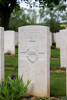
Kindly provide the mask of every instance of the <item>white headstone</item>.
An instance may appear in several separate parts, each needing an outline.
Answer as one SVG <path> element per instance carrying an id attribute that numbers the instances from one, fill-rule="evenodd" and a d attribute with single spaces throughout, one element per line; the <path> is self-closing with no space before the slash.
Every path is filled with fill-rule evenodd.
<path id="1" fill-rule="evenodd" d="M 0 29 L 0 80 L 4 80 L 4 30 L 1 26 Z"/>
<path id="2" fill-rule="evenodd" d="M 14 55 L 15 53 L 15 32 L 13 31 L 4 31 L 4 53 L 8 53 L 9 52 Z"/>
<path id="3" fill-rule="evenodd" d="M 65 30 L 62 30 L 54 35 L 56 40 L 56 48 L 60 48 L 60 59 L 61 67 L 66 67 L 67 65 L 66 61 L 67 63 L 66 59 L 67 61 L 66 56 L 67 49 L 66 51 L 67 43 L 67 29 L 63 29 Z"/>
<path id="4" fill-rule="evenodd" d="M 61 42 L 61 31 L 57 33 L 55 33 L 54 37 L 55 35 L 56 47 L 56 48 L 60 48 Z"/>
<path id="5" fill-rule="evenodd" d="M 50 46 L 52 46 L 52 34 L 53 33 L 49 32 L 50 36 Z"/>
<path id="6" fill-rule="evenodd" d="M 54 37 L 53 35 L 54 39 L 55 44 L 56 42 L 56 33 L 53 33 Z"/>
<path id="7" fill-rule="evenodd" d="M 67 61 L 66 52 L 67 54 L 66 46 L 62 47 L 61 46 L 60 53 L 60 57 L 61 63 L 61 67 L 66 67 L 67 65 Z"/>
<path id="8" fill-rule="evenodd" d="M 15 45 L 18 45 L 18 32 L 15 32 Z"/>
<path id="9" fill-rule="evenodd" d="M 31 81 L 30 85 L 28 89 L 28 94 L 31 95 L 37 96 L 40 97 L 49 97 L 50 93 L 50 38 L 49 31 L 48 27 L 42 26 L 27 26 L 23 27 L 20 27 L 19 30 L 19 64 L 18 75 L 23 78 L 23 80 L 26 84 L 27 80 L 31 80 Z"/>

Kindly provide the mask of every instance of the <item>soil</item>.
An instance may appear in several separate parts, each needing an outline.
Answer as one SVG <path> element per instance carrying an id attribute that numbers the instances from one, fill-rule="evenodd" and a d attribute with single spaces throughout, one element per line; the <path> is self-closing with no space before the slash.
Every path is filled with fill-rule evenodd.
<path id="1" fill-rule="evenodd" d="M 21 98 L 20 100 L 39 100 L 39 99 L 37 99 L 37 97 L 31 97 L 31 98 Z M 56 98 L 56 97 L 50 97 L 51 100 L 64 100 L 64 98 Z M 41 98 L 40 100 L 42 100 Z M 43 100 L 44 100 L 44 99 Z"/>
<path id="2" fill-rule="evenodd" d="M 5 69 L 14 70 L 15 68 L 14 67 L 6 66 L 5 65 Z"/>
<path id="3" fill-rule="evenodd" d="M 51 57 L 51 60 L 56 60 L 61 58 L 55 58 Z"/>
<path id="4" fill-rule="evenodd" d="M 12 54 L 11 55 L 5 54 L 5 56 L 10 57 L 14 57 L 16 55 Z"/>
<path id="5" fill-rule="evenodd" d="M 66 70 L 64 69 L 59 69 L 57 70 L 50 70 L 50 72 L 58 72 L 56 73 L 62 72 L 66 72 Z"/>

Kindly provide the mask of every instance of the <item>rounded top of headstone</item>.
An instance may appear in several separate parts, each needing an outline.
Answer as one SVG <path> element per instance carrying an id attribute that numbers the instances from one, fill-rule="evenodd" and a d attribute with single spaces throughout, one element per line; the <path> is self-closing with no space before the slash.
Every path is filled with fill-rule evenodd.
<path id="1" fill-rule="evenodd" d="M 31 28 L 40 29 L 49 29 L 49 27 L 40 25 L 30 25 L 26 26 L 22 26 L 18 28 L 21 29 L 29 29 L 27 28 L 33 29 Z"/>
<path id="2" fill-rule="evenodd" d="M 0 27 L 0 31 L 2 29 L 4 29 L 4 27 Z"/>
<path id="3" fill-rule="evenodd" d="M 12 30 L 5 30 L 7 31 L 3 31 L 6 32 L 16 32 Z"/>

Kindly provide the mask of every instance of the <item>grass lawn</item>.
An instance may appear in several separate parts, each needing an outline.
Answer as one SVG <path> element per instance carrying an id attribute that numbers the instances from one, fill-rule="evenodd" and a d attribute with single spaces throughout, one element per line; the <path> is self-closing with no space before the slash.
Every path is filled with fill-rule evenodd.
<path id="1" fill-rule="evenodd" d="M 51 58 L 60 58 L 60 49 L 56 48 L 57 49 L 52 49 L 51 52 Z"/>
<path id="2" fill-rule="evenodd" d="M 5 56 L 5 66 L 11 67 L 15 67 L 13 68 L 18 67 L 18 57 L 16 56 L 17 57 L 13 57 Z"/>
<path id="3" fill-rule="evenodd" d="M 55 72 L 51 72 L 50 75 L 50 90 L 51 96 L 54 96 L 59 97 L 57 96 L 61 97 L 59 96 L 65 96 L 66 92 L 66 73 L 64 72 L 57 72 L 59 73 Z M 17 77 L 18 71 L 18 54 L 17 56 L 18 52 L 17 54 L 18 50 L 19 49 L 16 49 L 16 53 L 14 57 L 12 57 L 8 56 L 10 57 L 6 56 L 5 59 L 5 66 L 7 66 L 5 69 L 5 77 L 7 80 L 7 77 L 13 75 L 11 74 L 15 74 Z M 50 65 L 51 69 L 60 69 L 60 50 L 58 49 L 52 49 L 51 52 L 51 56 Z M 10 67 L 14 68 L 15 69 L 11 69 L 12 68 Z M 11 68 L 9 69 L 7 68 Z"/>
<path id="4" fill-rule="evenodd" d="M 7 79 L 9 75 L 10 77 L 12 74 L 16 74 L 14 75 L 18 76 L 18 49 L 16 48 L 15 52 L 16 52 L 15 56 L 10 57 L 12 56 L 5 56 L 5 79 Z M 13 68 L 13 69 L 12 70 L 12 68 Z"/>
<path id="5" fill-rule="evenodd" d="M 65 96 L 66 94 L 66 73 L 64 72 L 57 72 L 59 73 L 55 72 L 51 72 L 50 75 L 50 90 L 51 96 Z M 52 49 L 51 51 L 51 55 L 50 66 L 51 71 L 52 70 L 61 69 L 60 62 L 60 49 Z"/>
<path id="6" fill-rule="evenodd" d="M 57 59 L 52 58 L 50 62 L 50 69 L 60 69 L 60 59 L 59 58 Z"/>
<path id="7" fill-rule="evenodd" d="M 50 81 L 51 79 L 50 84 L 50 90 L 51 96 L 57 96 L 61 97 L 62 96 L 66 96 L 66 76 L 65 78 L 66 74 L 65 72 L 61 73 L 63 72 L 55 73 L 57 72 L 51 72 L 51 74 Z"/>
<path id="8" fill-rule="evenodd" d="M 60 69 L 60 49 L 51 49 L 51 56 L 50 65 L 50 69 Z"/>
<path id="9" fill-rule="evenodd" d="M 16 75 L 17 78 L 18 74 L 18 70 L 16 68 L 15 70 L 5 69 L 5 77 L 6 81 L 9 75 L 11 77 L 12 74 Z"/>

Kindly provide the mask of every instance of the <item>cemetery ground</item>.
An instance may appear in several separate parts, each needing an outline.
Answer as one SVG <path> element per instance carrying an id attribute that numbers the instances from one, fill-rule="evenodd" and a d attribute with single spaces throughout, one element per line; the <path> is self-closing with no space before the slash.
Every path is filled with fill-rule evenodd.
<path id="1" fill-rule="evenodd" d="M 66 93 L 66 72 L 64 68 L 62 70 L 60 67 L 60 49 L 51 49 L 50 67 L 51 70 L 50 75 L 50 93 L 51 97 L 54 97 L 58 99 L 55 99 L 56 100 L 61 100 L 59 99 L 57 98 L 63 97 L 65 97 Z M 15 76 L 18 77 L 18 48 L 16 48 L 16 52 L 15 56 L 12 56 L 8 55 L 10 56 L 5 56 L 5 78 L 7 81 L 7 77 L 12 75 L 13 74 L 17 75 Z M 42 99 L 45 100 L 54 100 L 54 99 L 50 98 L 52 99 Z"/>

